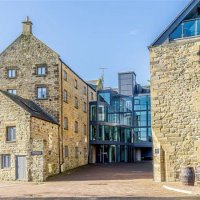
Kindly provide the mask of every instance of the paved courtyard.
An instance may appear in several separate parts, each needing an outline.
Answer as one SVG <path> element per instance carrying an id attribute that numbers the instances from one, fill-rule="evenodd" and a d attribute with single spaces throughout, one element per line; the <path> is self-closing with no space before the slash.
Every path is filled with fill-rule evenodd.
<path id="1" fill-rule="evenodd" d="M 118 199 L 159 200 L 185 200 L 200 199 L 200 197 L 192 197 L 182 193 L 178 193 L 164 189 L 163 187 L 163 183 L 156 183 L 152 181 L 152 166 L 151 162 L 142 162 L 144 163 L 124 164 L 91 165 L 85 166 L 71 171 L 65 174 L 59 175 L 49 178 L 47 182 L 38 184 L 34 183 L 21 183 L 17 182 L 7 183 L 9 182 L 0 183 L 0 199 L 11 199 L 15 200 L 22 199 L 58 199 L 62 200 L 67 199 L 81 199 L 85 200 L 88 199 L 92 200 L 101 199 L 118 200 Z"/>

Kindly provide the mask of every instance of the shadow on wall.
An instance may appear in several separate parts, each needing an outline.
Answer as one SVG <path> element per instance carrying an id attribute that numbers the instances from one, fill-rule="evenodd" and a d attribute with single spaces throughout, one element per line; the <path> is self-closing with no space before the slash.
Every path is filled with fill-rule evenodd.
<path id="1" fill-rule="evenodd" d="M 77 168 L 61 174 L 51 177 L 50 177 L 46 180 L 50 182 L 65 181 L 80 181 L 111 180 L 124 180 L 145 179 L 153 179 L 152 162 L 150 161 L 142 161 L 144 162 L 134 163 L 127 163 L 105 164 L 91 164 Z"/>

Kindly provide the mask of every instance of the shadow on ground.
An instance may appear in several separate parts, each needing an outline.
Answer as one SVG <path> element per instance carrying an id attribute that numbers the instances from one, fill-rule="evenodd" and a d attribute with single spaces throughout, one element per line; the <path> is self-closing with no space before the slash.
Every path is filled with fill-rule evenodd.
<path id="1" fill-rule="evenodd" d="M 153 178 L 152 167 L 152 162 L 150 161 L 143 161 L 145 162 L 135 163 L 126 163 L 106 164 L 92 164 L 88 165 L 68 171 L 67 173 L 63 173 L 50 178 L 49 177 L 47 181 L 83 181 L 104 180 L 122 180 L 143 179 L 151 179 Z"/>
<path id="2" fill-rule="evenodd" d="M 54 198 L 56 197 L 48 198 L 29 198 L 21 197 L 23 198 L 17 197 L 19 198 L 0 198 L 0 199 L 7 200 L 34 200 L 32 199 L 37 200 L 199 200 L 200 198 L 200 197 L 112 197 L 108 198 L 104 197 L 88 197 L 80 198 L 66 197 Z"/>

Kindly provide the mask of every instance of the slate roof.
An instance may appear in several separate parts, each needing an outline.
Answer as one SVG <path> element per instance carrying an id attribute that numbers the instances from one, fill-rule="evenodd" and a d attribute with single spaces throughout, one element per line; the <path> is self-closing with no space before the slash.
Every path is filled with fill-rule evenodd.
<path id="1" fill-rule="evenodd" d="M 169 36 L 176 28 L 184 19 L 191 11 L 192 13 L 192 11 L 200 2 L 200 0 L 191 0 L 189 3 L 183 10 L 175 19 L 161 34 L 160 36 L 156 38 L 156 40 L 148 47 L 156 46 L 160 45 L 166 41 Z"/>
<path id="2" fill-rule="evenodd" d="M 5 95 L 22 108 L 28 112 L 29 112 L 32 117 L 38 118 L 55 124 L 58 124 L 57 120 L 55 119 L 49 114 L 45 111 L 38 105 L 32 101 L 30 100 L 28 100 L 16 95 L 8 93 L 8 92 L 0 90 L 1 93 Z"/>

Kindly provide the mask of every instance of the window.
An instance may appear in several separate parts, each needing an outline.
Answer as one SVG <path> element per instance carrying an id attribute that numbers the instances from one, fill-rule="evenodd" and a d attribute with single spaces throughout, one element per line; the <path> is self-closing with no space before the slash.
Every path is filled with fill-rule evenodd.
<path id="1" fill-rule="evenodd" d="M 6 140 L 7 141 L 12 142 L 16 141 L 16 127 L 7 127 Z"/>
<path id="2" fill-rule="evenodd" d="M 78 88 L 78 83 L 76 79 L 74 82 L 74 86 L 77 90 Z"/>
<path id="3" fill-rule="evenodd" d="M 40 99 L 47 99 L 47 88 L 45 87 L 38 87 L 37 90 L 37 98 Z"/>
<path id="4" fill-rule="evenodd" d="M 64 151 L 64 156 L 67 157 L 68 157 L 68 146 L 65 146 Z"/>
<path id="5" fill-rule="evenodd" d="M 64 119 L 64 129 L 67 130 L 68 128 L 68 118 L 66 116 Z"/>
<path id="6" fill-rule="evenodd" d="M 63 98 L 64 102 L 66 102 L 67 104 L 68 100 L 68 94 L 66 90 L 64 90 L 64 93 Z"/>
<path id="7" fill-rule="evenodd" d="M 84 101 L 83 108 L 83 112 L 87 112 L 87 106 L 85 102 Z"/>
<path id="8" fill-rule="evenodd" d="M 74 128 L 75 133 L 78 133 L 78 123 L 79 122 L 75 121 Z"/>
<path id="9" fill-rule="evenodd" d="M 88 154 L 87 149 L 85 146 L 84 151 L 84 158 L 86 159 Z"/>
<path id="10" fill-rule="evenodd" d="M 84 86 L 83 90 L 83 94 L 86 95 L 87 94 L 87 90 L 85 86 Z"/>
<path id="11" fill-rule="evenodd" d="M 90 120 L 95 121 L 96 121 L 96 113 L 97 115 L 96 111 L 97 113 L 96 106 L 97 105 L 91 105 L 90 108 Z"/>
<path id="12" fill-rule="evenodd" d="M 67 78 L 67 73 L 68 72 L 64 71 L 63 76 L 64 80 L 68 81 L 67 80 L 68 76 Z"/>
<path id="13" fill-rule="evenodd" d="M 78 147 L 75 147 L 75 158 L 78 158 L 79 156 L 79 152 Z"/>
<path id="14" fill-rule="evenodd" d="M 78 108 L 78 99 L 79 98 L 75 97 L 74 102 L 74 107 L 77 108 Z"/>
<path id="15" fill-rule="evenodd" d="M 88 134 L 87 133 L 87 127 L 84 123 L 84 135 Z"/>
<path id="16" fill-rule="evenodd" d="M 8 93 L 16 95 L 16 89 L 8 89 L 7 91 Z"/>
<path id="17" fill-rule="evenodd" d="M 2 169 L 11 167 L 11 158 L 9 154 L 6 154 L 2 155 Z"/>
<path id="18" fill-rule="evenodd" d="M 98 115 L 99 121 L 105 121 L 105 110 L 103 105 L 99 105 L 98 110 Z"/>
<path id="19" fill-rule="evenodd" d="M 93 102 L 94 99 L 94 95 L 92 91 L 91 93 L 91 99 Z"/>
<path id="20" fill-rule="evenodd" d="M 38 67 L 37 68 L 37 75 L 40 76 L 45 76 L 46 74 L 46 66 L 40 66 Z"/>
<path id="21" fill-rule="evenodd" d="M 12 69 L 9 69 L 8 72 L 7 76 L 8 74 L 8 78 L 15 78 L 16 76 L 16 70 Z"/>
<path id="22" fill-rule="evenodd" d="M 91 125 L 90 128 L 90 140 L 96 140 L 97 134 L 97 129 L 95 125 Z"/>

